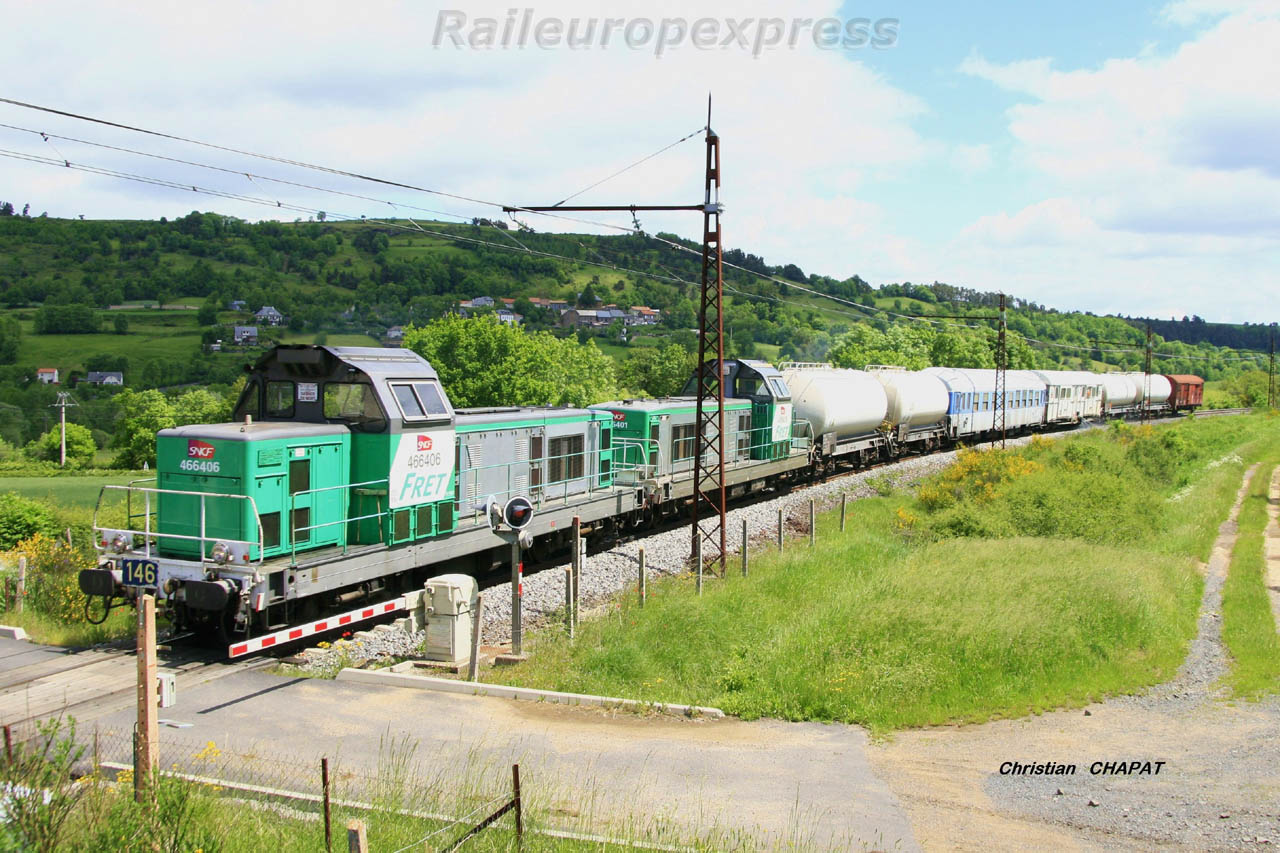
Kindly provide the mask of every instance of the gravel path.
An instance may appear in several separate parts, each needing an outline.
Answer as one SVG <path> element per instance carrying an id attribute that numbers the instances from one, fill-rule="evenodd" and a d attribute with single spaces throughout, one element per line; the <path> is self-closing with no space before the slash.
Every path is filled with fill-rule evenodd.
<path id="1" fill-rule="evenodd" d="M 1013 728 L 995 723 L 968 744 L 983 768 L 982 790 L 1001 810 L 1068 829 L 1070 836 L 1118 847 L 1168 846 L 1195 849 L 1253 849 L 1280 843 L 1280 700 L 1273 696 L 1256 703 L 1226 704 L 1220 678 L 1228 672 L 1229 655 L 1221 641 L 1222 590 L 1237 532 L 1237 515 L 1257 464 L 1248 470 L 1228 519 L 1221 524 L 1207 568 L 1197 634 L 1176 677 L 1139 695 L 1114 697 L 1081 712 L 1063 712 Z M 996 765 L 1005 760 L 1074 763 L 1080 768 L 1071 776 L 1000 775 Z M 1165 761 L 1159 774 L 1093 775 L 1088 768 L 1096 761 Z"/>

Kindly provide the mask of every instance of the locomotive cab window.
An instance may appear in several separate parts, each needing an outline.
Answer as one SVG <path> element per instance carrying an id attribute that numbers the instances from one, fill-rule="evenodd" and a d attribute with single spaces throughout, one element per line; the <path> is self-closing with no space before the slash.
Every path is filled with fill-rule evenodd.
<path id="1" fill-rule="evenodd" d="M 293 381 L 267 381 L 266 386 L 266 413 L 268 417 L 292 417 L 294 413 L 294 404 L 295 394 Z"/>
<path id="2" fill-rule="evenodd" d="M 428 382 L 417 382 L 413 383 L 392 383 L 390 387 L 405 420 L 420 420 L 440 418 L 448 416 L 448 410 L 436 384 Z"/>
<path id="3" fill-rule="evenodd" d="M 367 432 L 381 432 L 386 427 L 386 421 L 374 389 L 365 383 L 328 382 L 324 389 L 324 415 L 326 419 L 344 421 L 356 430 Z"/>
<path id="4" fill-rule="evenodd" d="M 233 418 L 234 421 L 243 421 L 247 415 L 256 420 L 260 419 L 261 405 L 261 385 L 255 381 L 251 381 L 246 384 L 236 405 Z"/>

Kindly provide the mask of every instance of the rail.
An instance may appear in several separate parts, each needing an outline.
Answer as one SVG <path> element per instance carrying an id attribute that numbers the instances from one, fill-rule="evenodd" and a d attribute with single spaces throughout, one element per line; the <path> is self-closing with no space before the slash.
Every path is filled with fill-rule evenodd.
<path id="1" fill-rule="evenodd" d="M 134 539 L 140 535 L 143 539 L 144 557 L 152 559 L 152 550 L 159 538 L 198 542 L 201 562 L 207 561 L 207 548 L 219 542 L 258 548 L 255 564 L 262 564 L 264 533 L 256 502 L 252 496 L 220 493 L 144 487 L 131 484 L 125 485 L 102 485 L 94 511 L 95 549 L 102 554 L 112 547 L 115 535 L 129 536 L 130 551 L 134 549 Z M 197 497 L 200 501 L 200 536 L 152 530 L 151 520 L 155 512 L 151 508 L 151 495 L 165 495 Z M 256 540 L 235 539 L 224 536 L 207 536 L 208 499 L 237 500 L 247 502 L 253 514 L 258 536 Z M 134 516 L 131 507 L 134 492 L 142 492 L 144 499 L 143 528 L 139 529 L 106 527 L 98 524 L 104 497 L 109 491 L 126 492 L 127 522 L 132 523 Z M 113 534 L 111 538 L 102 538 L 103 533 Z M 155 478 L 145 478 L 135 482 L 144 482 Z"/>

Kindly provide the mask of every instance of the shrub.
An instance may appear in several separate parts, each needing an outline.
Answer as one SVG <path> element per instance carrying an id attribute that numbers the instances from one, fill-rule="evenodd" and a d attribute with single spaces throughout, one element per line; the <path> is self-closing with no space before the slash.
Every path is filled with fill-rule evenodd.
<path id="1" fill-rule="evenodd" d="M 13 548 L 20 542 L 40 533 L 50 534 L 56 527 L 55 516 L 49 508 L 38 502 L 13 493 L 0 494 L 0 549 L 8 550 Z"/>
<path id="2" fill-rule="evenodd" d="M 66 625 L 82 624 L 86 621 L 84 610 L 85 598 L 78 587 L 78 571 L 93 566 L 93 558 L 67 545 L 65 540 L 37 533 L 3 555 L 3 561 L 11 578 L 15 572 L 20 558 L 27 558 L 26 601 L 27 606 Z"/>

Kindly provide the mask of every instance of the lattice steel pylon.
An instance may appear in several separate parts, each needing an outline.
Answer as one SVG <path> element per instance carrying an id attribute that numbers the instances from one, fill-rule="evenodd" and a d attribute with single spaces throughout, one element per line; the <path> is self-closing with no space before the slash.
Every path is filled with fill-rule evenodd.
<path id="1" fill-rule="evenodd" d="M 720 576 L 724 575 L 726 552 L 726 501 L 724 467 L 725 451 L 722 233 L 720 219 L 722 209 L 719 198 L 721 172 L 719 138 L 710 126 L 710 105 L 708 105 L 703 241 L 697 377 L 696 444 L 691 532 L 693 553 L 700 554 L 699 543 L 708 543 L 713 547 Z"/>
<path id="2" fill-rule="evenodd" d="M 697 427 L 692 514 L 692 543 L 695 556 L 704 540 L 716 549 L 713 561 L 718 563 L 720 576 L 724 575 L 726 552 L 724 449 L 724 390 L 723 275 L 720 188 L 720 139 L 710 126 L 711 105 L 709 96 L 706 131 L 706 169 L 704 203 L 693 205 L 552 205 L 504 206 L 504 212 L 585 212 L 589 211 L 630 212 L 633 217 L 640 211 L 698 211 L 704 216 L 697 380 L 696 423 Z"/>
<path id="3" fill-rule="evenodd" d="M 1007 430 L 1007 419 L 1006 415 L 1007 397 L 1007 350 L 1006 331 L 1007 331 L 1005 294 L 999 293 L 999 319 L 995 374 L 995 394 L 998 406 L 995 428 L 999 433 L 1002 448 L 1006 448 Z"/>
<path id="4" fill-rule="evenodd" d="M 1145 330 L 1144 383 L 1141 410 L 1141 424 L 1147 424 L 1151 417 L 1150 405 L 1151 397 L 1152 344 L 1152 332 L 1149 324 L 1147 324 Z"/>

